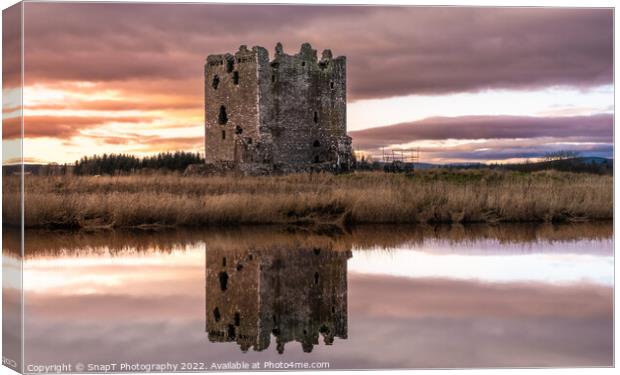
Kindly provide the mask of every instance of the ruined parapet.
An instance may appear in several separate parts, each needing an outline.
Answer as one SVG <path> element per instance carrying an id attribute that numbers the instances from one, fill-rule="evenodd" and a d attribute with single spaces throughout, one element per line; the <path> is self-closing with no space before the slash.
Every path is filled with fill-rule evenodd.
<path id="1" fill-rule="evenodd" d="M 265 173 L 317 170 L 342 171 L 350 169 L 352 162 L 351 138 L 346 135 L 346 58 L 342 56 L 334 58 L 330 50 L 323 51 L 319 60 L 316 50 L 305 42 L 297 54 L 291 55 L 285 54 L 279 42 L 273 60 L 269 60 L 268 52 L 262 46 L 249 49 L 242 45 L 235 54 L 210 55 L 205 66 L 205 151 L 207 163 L 233 162 L 241 171 L 258 171 Z M 252 163 L 264 164 L 265 167 L 242 167 Z"/>

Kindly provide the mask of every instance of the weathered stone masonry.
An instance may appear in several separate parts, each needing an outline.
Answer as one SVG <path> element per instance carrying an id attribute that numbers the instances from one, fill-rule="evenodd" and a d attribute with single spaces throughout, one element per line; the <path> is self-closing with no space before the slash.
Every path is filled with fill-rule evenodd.
<path id="1" fill-rule="evenodd" d="M 283 52 L 282 44 L 276 46 L 274 59 L 270 61 L 267 50 L 262 47 L 254 46 L 251 50 L 242 45 L 234 55 L 224 54 L 208 56 L 205 68 L 205 146 L 206 162 L 216 169 L 234 169 L 253 174 L 261 173 L 315 171 L 324 170 L 337 172 L 350 169 L 352 162 L 351 138 L 346 135 L 346 58 L 342 56 L 333 58 L 330 50 L 323 51 L 321 59 L 317 59 L 317 52 L 307 43 L 303 44 L 298 54 L 288 55 Z"/>

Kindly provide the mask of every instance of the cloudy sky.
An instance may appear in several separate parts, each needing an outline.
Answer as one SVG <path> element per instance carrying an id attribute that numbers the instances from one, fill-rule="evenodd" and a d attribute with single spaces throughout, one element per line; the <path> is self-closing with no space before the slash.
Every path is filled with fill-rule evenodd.
<path id="1" fill-rule="evenodd" d="M 508 161 L 534 159 L 554 150 L 575 150 L 584 155 L 612 157 L 613 147 L 613 14 L 611 9 L 406 7 L 292 6 L 255 6 L 203 4 L 116 4 L 26 3 L 25 8 L 25 157 L 30 161 L 71 162 L 84 155 L 107 152 L 143 154 L 174 150 L 203 151 L 203 64 L 208 54 L 236 51 L 240 44 L 266 46 L 272 55 L 275 44 L 282 41 L 286 53 L 296 53 L 303 42 L 310 42 L 318 51 L 330 47 L 335 55 L 346 55 L 348 75 L 348 127 L 355 149 L 379 156 L 381 149 L 420 149 L 422 162 L 480 161 Z M 16 82 L 10 76 L 4 80 L 4 137 L 16 139 L 19 131 L 15 108 Z M 10 24 L 5 17 L 5 31 L 10 35 Z"/>

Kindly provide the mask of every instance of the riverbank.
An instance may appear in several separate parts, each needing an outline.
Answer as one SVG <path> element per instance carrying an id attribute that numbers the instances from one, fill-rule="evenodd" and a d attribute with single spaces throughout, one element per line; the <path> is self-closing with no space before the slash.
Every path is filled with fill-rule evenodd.
<path id="1" fill-rule="evenodd" d="M 136 227 L 286 224 L 304 226 L 323 226 L 356 224 L 403 223 L 486 223 L 509 222 L 566 222 L 608 220 L 613 218 L 613 176 L 552 172 L 519 173 L 481 170 L 465 171 L 430 170 L 408 175 L 371 172 L 340 175 L 318 174 L 260 177 L 185 177 L 174 175 L 102 177 L 55 177 L 27 176 L 25 184 L 25 226 L 29 228 L 111 228 Z M 14 193 L 18 178 L 5 176 L 3 199 L 4 222 L 16 226 L 17 205 L 9 204 L 19 197 Z"/>

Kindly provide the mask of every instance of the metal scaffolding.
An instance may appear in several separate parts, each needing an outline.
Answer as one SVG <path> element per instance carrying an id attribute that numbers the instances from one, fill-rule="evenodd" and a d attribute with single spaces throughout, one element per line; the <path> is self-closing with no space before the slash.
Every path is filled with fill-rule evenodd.
<path id="1" fill-rule="evenodd" d="M 419 147 L 416 149 L 388 149 L 382 148 L 382 163 L 392 163 L 396 162 L 407 163 L 415 163 L 419 162 L 420 156 L 420 151 Z"/>

